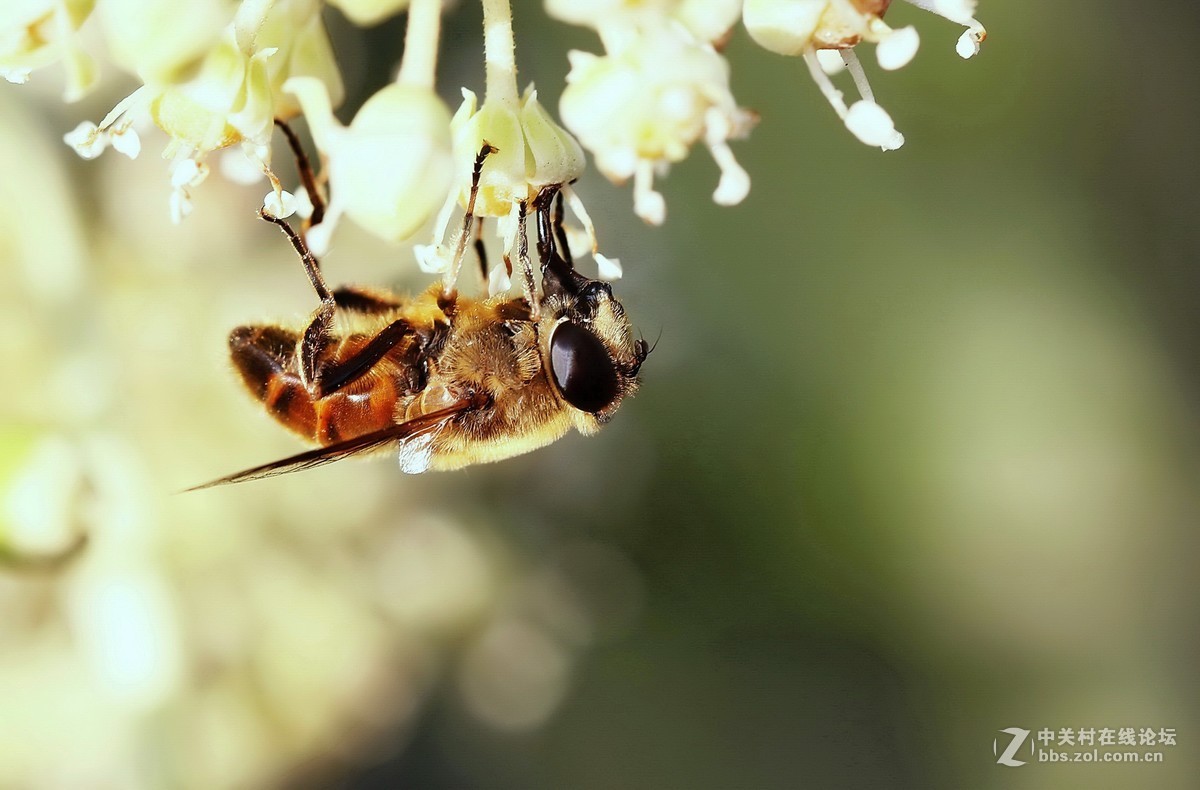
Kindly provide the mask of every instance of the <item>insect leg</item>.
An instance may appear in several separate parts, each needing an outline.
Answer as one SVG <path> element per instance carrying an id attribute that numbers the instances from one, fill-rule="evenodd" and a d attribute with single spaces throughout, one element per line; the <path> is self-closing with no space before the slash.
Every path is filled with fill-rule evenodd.
<path id="1" fill-rule="evenodd" d="M 561 190 L 557 191 L 554 209 L 553 220 L 554 237 L 557 242 L 560 253 L 567 263 L 573 266 L 573 261 L 566 236 L 564 222 L 564 196 Z"/>
<path id="2" fill-rule="evenodd" d="M 310 391 L 315 391 L 321 362 L 326 355 L 332 341 L 332 329 L 336 306 L 333 295 L 326 284 L 320 270 L 318 261 L 301 238 L 285 220 L 269 215 L 260 209 L 259 214 L 261 218 L 278 226 L 289 240 L 301 259 L 306 272 L 321 302 L 308 325 L 302 334 L 297 349 L 299 371 L 303 382 Z"/>
<path id="3" fill-rule="evenodd" d="M 481 275 L 483 283 L 487 284 L 489 275 L 485 244 L 482 237 L 484 218 L 479 216 L 475 221 L 474 243 L 474 248 L 479 262 Z"/>
<path id="4" fill-rule="evenodd" d="M 299 256 L 316 293 L 323 303 L 328 302 L 332 305 L 333 297 L 321 274 L 319 262 L 309 249 L 303 240 L 291 227 L 285 220 L 271 215 L 260 209 L 258 215 L 262 219 L 278 226 L 288 239 Z"/>
<path id="5" fill-rule="evenodd" d="M 293 154 L 299 176 L 312 205 L 312 212 L 309 222 L 309 227 L 322 223 L 325 211 L 325 203 L 320 191 L 314 171 L 297 135 L 283 119 L 275 118 L 275 124 L 282 132 Z"/>
<path id="6" fill-rule="evenodd" d="M 554 212 L 555 199 L 560 193 L 561 185 L 548 185 L 540 191 L 534 201 L 536 216 L 537 238 L 537 249 L 541 265 L 543 294 L 560 291 L 576 293 L 587 284 L 588 280 L 577 272 L 569 259 L 563 257 L 556 248 L 561 244 L 566 252 L 565 233 L 561 229 L 561 213 L 557 219 Z"/>
<path id="7" fill-rule="evenodd" d="M 316 398 L 324 398 L 336 392 L 364 375 L 405 338 L 416 338 L 418 352 L 423 350 L 426 344 L 407 321 L 399 319 L 387 325 L 368 341 L 366 345 L 350 356 L 338 362 L 330 363 L 327 358 L 316 360 L 316 366 L 310 389 Z"/>
<path id="8" fill-rule="evenodd" d="M 523 279 L 523 289 L 526 300 L 530 307 L 532 320 L 537 321 L 540 314 L 540 301 L 537 296 L 536 287 L 531 260 L 529 254 L 527 232 L 527 205 L 525 201 L 519 201 L 518 207 L 517 256 Z"/>
<path id="9" fill-rule="evenodd" d="M 449 298 L 454 292 L 474 217 L 474 210 L 477 199 L 483 164 L 489 155 L 500 150 L 485 141 L 476 157 L 473 168 L 471 184 L 466 211 L 458 237 L 455 254 L 443 286 L 443 294 Z"/>

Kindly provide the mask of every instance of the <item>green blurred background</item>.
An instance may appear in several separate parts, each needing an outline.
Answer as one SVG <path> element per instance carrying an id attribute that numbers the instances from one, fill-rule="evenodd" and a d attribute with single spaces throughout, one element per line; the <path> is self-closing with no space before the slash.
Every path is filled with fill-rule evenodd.
<path id="1" fill-rule="evenodd" d="M 383 458 L 199 494 L 173 491 L 297 449 L 241 391 L 223 356 L 229 328 L 268 317 L 297 320 L 313 307 L 311 290 L 279 234 L 252 217 L 259 194 L 211 177 L 182 227 L 168 223 L 166 174 L 149 133 L 143 158 L 81 161 L 58 139 L 83 117 L 97 118 L 131 87 L 110 72 L 106 94 L 64 108 L 53 76 L 0 90 L 0 347 L 6 370 L 0 427 L 0 787 L 685 788 L 1192 788 L 1200 771 L 1197 682 L 1198 245 L 1196 40 L 1200 15 L 1192 4 L 1024 2 L 981 4 L 990 39 L 969 63 L 953 53 L 957 27 L 897 3 L 888 22 L 918 25 L 923 48 L 905 70 L 872 74 L 875 92 L 909 142 L 888 155 L 860 145 L 838 123 L 799 63 L 758 50 L 740 29 L 728 47 L 735 96 L 763 121 L 735 151 L 755 182 L 748 200 L 734 209 L 711 204 L 717 169 L 700 151 L 662 181 L 669 221 L 655 230 L 632 217 L 629 192 L 591 172 L 580 186 L 608 253 L 626 268 L 616 290 L 647 338 L 660 338 L 640 393 L 596 439 L 568 438 L 541 452 L 489 467 L 409 478 Z M 1004 728 L 1173 728 L 1179 737 L 1159 765 L 996 765 Z M 599 49 L 593 34 L 548 20 L 535 2 L 514 4 L 520 72 L 555 107 L 570 48 Z M 399 53 L 403 18 L 363 32 L 329 16 L 351 94 L 342 118 L 385 81 Z M 324 266 L 332 281 L 422 285 L 408 250 L 386 249 L 345 226 Z M 482 88 L 478 9 L 468 2 L 448 15 L 439 83 L 453 106 L 459 85 Z"/>

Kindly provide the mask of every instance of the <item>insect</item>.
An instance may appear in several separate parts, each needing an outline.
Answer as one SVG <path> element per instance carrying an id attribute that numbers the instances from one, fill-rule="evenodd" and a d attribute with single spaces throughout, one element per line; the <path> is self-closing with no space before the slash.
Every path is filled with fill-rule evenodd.
<path id="1" fill-rule="evenodd" d="M 634 338 L 630 320 L 608 284 L 577 273 L 565 243 L 560 186 L 549 186 L 533 199 L 541 283 L 540 295 L 536 293 L 525 240 L 525 210 L 521 206 L 518 245 L 527 283 L 526 294 L 516 298 L 478 299 L 444 290 L 440 282 L 414 297 L 405 299 L 381 290 L 353 287 L 327 288 L 316 258 L 286 221 L 260 212 L 261 217 L 279 226 L 295 248 L 321 302 L 307 326 L 298 330 L 270 324 L 237 327 L 228 338 L 233 365 L 252 394 L 279 423 L 321 447 L 242 471 L 195 488 L 246 481 L 291 472 L 382 449 L 397 448 L 402 471 L 448 470 L 512 457 L 551 443 L 573 428 L 585 435 L 595 433 L 639 386 L 639 371 L 650 350 L 645 340 Z M 338 313 L 352 320 L 354 328 L 342 334 L 334 329 Z M 475 193 L 487 145 L 476 161 L 471 192 Z M 464 231 L 471 221 L 469 202 Z"/>

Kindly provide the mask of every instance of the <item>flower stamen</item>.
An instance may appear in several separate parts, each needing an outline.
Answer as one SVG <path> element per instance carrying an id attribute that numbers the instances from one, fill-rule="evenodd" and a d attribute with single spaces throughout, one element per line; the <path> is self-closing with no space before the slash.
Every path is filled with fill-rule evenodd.
<path id="1" fill-rule="evenodd" d="M 665 219 L 665 200 L 662 194 L 653 189 L 654 171 L 654 161 L 639 158 L 634 175 L 633 193 L 635 214 L 647 222 L 654 225 L 661 225 Z"/>

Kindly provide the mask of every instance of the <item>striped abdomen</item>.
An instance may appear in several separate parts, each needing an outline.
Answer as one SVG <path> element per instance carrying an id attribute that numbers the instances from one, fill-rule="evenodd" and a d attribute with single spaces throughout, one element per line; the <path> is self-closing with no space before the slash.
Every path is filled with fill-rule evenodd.
<path id="1" fill-rule="evenodd" d="M 302 382 L 297 366 L 296 351 L 299 333 L 282 327 L 267 325 L 240 327 L 231 332 L 229 343 L 232 360 L 249 390 L 281 424 L 317 444 L 329 444 L 390 426 L 395 422 L 394 412 L 397 399 L 416 384 L 397 358 L 402 350 L 398 348 L 373 366 L 364 375 L 324 398 L 314 399 Z M 330 353 L 331 361 L 335 363 L 351 356 L 370 341 L 369 335 L 353 335 L 337 340 Z"/>

